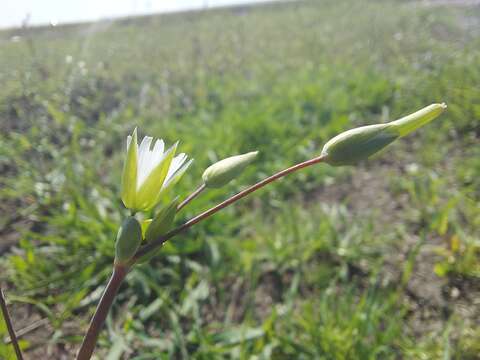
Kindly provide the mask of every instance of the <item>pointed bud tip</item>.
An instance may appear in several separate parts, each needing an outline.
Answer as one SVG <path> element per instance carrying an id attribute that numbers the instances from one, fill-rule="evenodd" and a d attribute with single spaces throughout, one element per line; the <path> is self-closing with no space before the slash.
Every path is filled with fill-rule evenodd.
<path id="1" fill-rule="evenodd" d="M 444 102 L 432 104 L 400 119 L 384 124 L 379 124 L 364 126 L 346 131 L 336 136 L 327 142 L 322 151 L 322 155 L 325 156 L 325 162 L 335 166 L 342 165 L 353 165 L 377 153 L 394 141 L 408 134 L 430 122 L 444 112 L 447 106 Z"/>
<path id="2" fill-rule="evenodd" d="M 440 103 L 435 103 L 425 107 L 413 113 L 394 121 L 388 123 L 392 129 L 398 133 L 402 137 L 407 135 L 432 121 L 440 115 L 446 110 L 447 106 L 444 102 Z"/>

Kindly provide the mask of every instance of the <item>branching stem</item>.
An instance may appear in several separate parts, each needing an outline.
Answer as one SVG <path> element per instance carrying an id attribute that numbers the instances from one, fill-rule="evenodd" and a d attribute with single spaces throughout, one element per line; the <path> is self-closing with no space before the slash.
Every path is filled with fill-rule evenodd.
<path id="1" fill-rule="evenodd" d="M 253 185 L 231 197 L 217 205 L 196 216 L 180 226 L 172 230 L 163 236 L 143 246 L 138 250 L 133 259 L 133 262 L 151 251 L 154 251 L 166 241 L 184 231 L 199 222 L 211 216 L 222 209 L 232 204 L 253 192 L 282 177 L 304 168 L 324 161 L 325 156 L 320 156 L 292 166 L 277 173 Z"/>
<path id="2" fill-rule="evenodd" d="M 101 329 L 120 286 L 128 272 L 138 259 L 150 252 L 155 250 L 168 240 L 173 237 L 186 230 L 197 223 L 213 215 L 224 208 L 272 182 L 298 170 L 324 161 L 325 156 L 320 156 L 295 165 L 294 165 L 275 174 L 251 186 L 204 212 L 194 217 L 178 227 L 161 237 L 141 247 L 128 264 L 121 265 L 115 265 L 112 275 L 101 298 L 94 315 L 90 323 L 87 333 L 77 356 L 77 360 L 89 360 L 93 353 Z M 177 207 L 177 211 L 187 204 L 197 196 L 204 190 L 205 186 L 202 185 L 190 195 Z"/>

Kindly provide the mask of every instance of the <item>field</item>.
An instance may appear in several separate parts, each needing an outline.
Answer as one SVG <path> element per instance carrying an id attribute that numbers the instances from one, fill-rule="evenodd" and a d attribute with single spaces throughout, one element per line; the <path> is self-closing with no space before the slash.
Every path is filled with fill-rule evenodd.
<path id="1" fill-rule="evenodd" d="M 151 263 L 136 267 L 126 279 L 103 332 L 96 353 L 99 359 L 479 359 L 480 348 L 480 6 L 401 1 L 341 1 L 325 0 L 176 14 L 49 28 L 0 31 L 0 276 L 27 359 L 72 359 L 111 271 L 117 227 L 127 213 L 118 197 L 126 136 L 138 125 L 140 133 L 162 137 L 170 144 L 180 139 L 180 149 L 196 160 L 172 195 L 184 197 L 201 183 L 202 170 L 220 158 L 259 149 L 259 157 L 236 182 L 220 190 L 208 190 L 177 216 L 178 224 L 275 171 L 319 154 L 326 140 L 347 128 L 392 120 L 435 102 L 447 102 L 449 111 L 423 129 L 396 143 L 376 158 L 355 167 L 316 166 L 290 176 L 231 207 L 171 241 Z M 15 359 L 10 345 L 0 341 L 0 359 Z M 6 338 L 6 327 L 0 321 L 0 338 Z"/>

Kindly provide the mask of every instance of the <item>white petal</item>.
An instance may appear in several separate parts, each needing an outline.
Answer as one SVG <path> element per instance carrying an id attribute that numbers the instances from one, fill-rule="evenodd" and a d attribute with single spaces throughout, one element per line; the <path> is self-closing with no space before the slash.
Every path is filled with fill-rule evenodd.
<path id="1" fill-rule="evenodd" d="M 172 159 L 172 162 L 168 171 L 165 181 L 165 183 L 168 183 L 173 176 L 175 175 L 187 158 L 186 154 L 182 153 Z"/>
<path id="2" fill-rule="evenodd" d="M 148 176 L 151 170 L 150 165 L 150 149 L 151 143 L 153 139 L 152 137 L 145 136 L 142 141 L 139 147 L 138 154 L 138 159 L 137 182 L 137 190 Z"/>
<path id="3" fill-rule="evenodd" d="M 139 152 L 144 152 L 150 149 L 151 143 L 153 139 L 152 137 L 146 136 L 145 136 L 142 141 L 139 148 Z"/>
<path id="4" fill-rule="evenodd" d="M 152 158 L 154 163 L 153 167 L 155 167 L 159 164 L 163 157 L 163 154 L 165 146 L 164 141 L 161 139 L 157 140 L 156 140 L 152 153 Z"/>
<path id="5" fill-rule="evenodd" d="M 186 171 L 193 161 L 193 159 L 190 159 L 190 160 L 178 168 L 178 170 L 173 173 L 168 179 L 168 176 L 162 187 L 162 189 L 165 189 L 166 188 L 180 176 L 182 176 L 185 171 Z M 188 157 L 186 156 L 185 156 L 182 162 Z"/>

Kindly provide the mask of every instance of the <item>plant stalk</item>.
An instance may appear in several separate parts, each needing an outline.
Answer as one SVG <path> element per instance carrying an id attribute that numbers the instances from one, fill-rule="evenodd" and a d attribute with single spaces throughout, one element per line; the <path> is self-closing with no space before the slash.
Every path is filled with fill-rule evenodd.
<path id="1" fill-rule="evenodd" d="M 184 200 L 177 206 L 177 212 L 178 212 L 185 206 L 195 198 L 202 192 L 204 191 L 206 187 L 205 183 L 202 184 Z"/>
<path id="2" fill-rule="evenodd" d="M 115 264 L 113 270 L 111 277 L 108 283 L 97 307 L 94 315 L 92 318 L 88 329 L 76 358 L 78 360 L 89 360 L 91 357 L 95 348 L 99 334 L 102 328 L 115 297 L 124 279 L 128 272 L 129 267 L 122 265 Z"/>
<path id="3" fill-rule="evenodd" d="M 2 313 L 4 318 L 10 338 L 13 347 L 16 355 L 17 360 L 23 360 L 23 358 L 21 350 L 19 346 L 18 342 L 8 310 L 2 288 L 0 288 L 0 305 Z"/>
<path id="4" fill-rule="evenodd" d="M 127 265 L 115 265 L 112 275 L 101 298 L 90 324 L 78 354 L 76 360 L 89 360 L 92 355 L 100 332 L 112 304 L 120 286 L 132 265 L 141 257 L 151 251 L 155 250 L 169 239 L 186 230 L 195 224 L 213 215 L 222 209 L 232 204 L 253 192 L 282 177 L 301 169 L 324 161 L 325 156 L 320 156 L 292 166 L 277 173 L 253 185 L 191 219 L 182 225 L 174 229 L 163 236 L 141 247 Z M 179 210 L 204 190 L 205 186 L 202 185 L 182 202 L 176 210 Z"/>
<path id="5" fill-rule="evenodd" d="M 289 174 L 304 168 L 324 161 L 325 155 L 321 155 L 312 159 L 299 163 L 281 171 L 271 176 L 266 178 L 242 191 L 204 212 L 187 221 L 187 222 L 155 240 L 150 242 L 139 249 L 133 258 L 132 263 L 144 255 L 156 249 L 169 239 L 175 236 L 201 221 L 211 216 L 222 209 L 234 203 L 242 198 L 272 182 Z"/>

